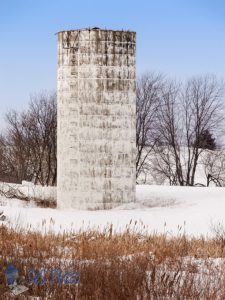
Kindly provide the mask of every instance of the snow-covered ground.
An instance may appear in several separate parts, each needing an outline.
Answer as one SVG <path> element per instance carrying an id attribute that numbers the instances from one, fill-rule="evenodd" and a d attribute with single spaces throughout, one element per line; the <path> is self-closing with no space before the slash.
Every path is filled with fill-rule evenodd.
<path id="1" fill-rule="evenodd" d="M 30 225 L 33 230 L 47 231 L 50 230 L 57 232 L 65 230 L 70 231 L 91 228 L 98 228 L 102 229 L 111 223 L 113 224 L 114 231 L 121 231 L 125 229 L 127 224 L 131 223 L 132 227 L 137 220 L 135 227 L 150 232 L 155 232 L 159 233 L 164 232 L 175 235 L 180 234 L 184 232 L 189 235 L 193 235 L 197 236 L 201 235 L 210 236 L 212 224 L 216 225 L 223 222 L 225 218 L 225 188 L 213 187 L 206 188 L 202 187 L 155 186 L 147 185 L 137 185 L 137 195 L 136 203 L 125 204 L 112 210 L 92 211 L 64 210 L 45 208 L 37 208 L 32 202 L 27 204 L 26 202 L 14 199 L 10 199 L 0 198 L 0 208 L 6 217 L 5 223 L 17 228 L 29 228 Z"/>

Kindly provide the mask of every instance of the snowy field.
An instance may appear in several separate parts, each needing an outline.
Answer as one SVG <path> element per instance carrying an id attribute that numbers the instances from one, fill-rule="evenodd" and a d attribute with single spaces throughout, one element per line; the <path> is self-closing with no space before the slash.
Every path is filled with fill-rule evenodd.
<path id="1" fill-rule="evenodd" d="M 6 218 L 3 222 L 15 228 L 32 228 L 33 230 L 62 232 L 63 230 L 70 231 L 77 231 L 81 229 L 92 228 L 98 228 L 102 229 L 112 223 L 114 231 L 123 231 L 130 222 L 132 227 L 137 222 L 135 227 L 150 232 L 162 233 L 162 232 L 174 235 L 185 233 L 189 235 L 200 236 L 200 235 L 209 236 L 212 234 L 212 225 L 217 225 L 225 220 L 225 188 L 213 187 L 206 188 L 202 187 L 157 186 L 145 185 L 137 185 L 137 198 L 136 203 L 132 203 L 120 206 L 112 210 L 92 211 L 64 210 L 45 208 L 39 208 L 35 207 L 34 203 L 27 203 L 23 200 L 0 198 L 0 211 L 3 211 Z M 52 187 L 50 193 L 53 193 Z"/>

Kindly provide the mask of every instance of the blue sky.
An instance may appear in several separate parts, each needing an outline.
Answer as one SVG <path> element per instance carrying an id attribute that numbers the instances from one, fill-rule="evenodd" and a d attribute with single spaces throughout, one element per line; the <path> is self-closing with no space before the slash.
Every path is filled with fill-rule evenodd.
<path id="1" fill-rule="evenodd" d="M 89 27 L 96 27 L 112 29 L 129 29 L 137 32 L 137 75 L 147 71 L 161 72 L 178 80 L 201 74 L 212 73 L 220 77 L 225 77 L 225 0 L 141 0 L 137 1 L 131 0 L 93 0 L 72 0 L 0 0 L 0 32 L 1 36 L 0 59 L 0 123 L 6 111 L 11 108 L 18 109 L 26 108 L 30 94 L 37 93 L 44 90 L 51 91 L 56 89 L 57 48 L 56 31 Z"/>

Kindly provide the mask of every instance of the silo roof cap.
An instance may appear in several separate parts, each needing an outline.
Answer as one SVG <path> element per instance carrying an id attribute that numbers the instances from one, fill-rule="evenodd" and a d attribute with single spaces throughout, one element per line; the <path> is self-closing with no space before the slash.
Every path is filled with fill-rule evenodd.
<path id="1" fill-rule="evenodd" d="M 135 31 L 125 30 L 121 29 L 123 30 L 116 30 L 108 29 L 104 28 L 104 29 L 97 27 L 91 27 L 87 28 L 76 29 L 68 30 L 62 30 L 55 33 L 58 34 L 62 32 L 66 32 L 79 31 L 91 30 L 95 30 L 110 31 L 116 31 L 114 32 L 118 31 L 136 33 Z"/>

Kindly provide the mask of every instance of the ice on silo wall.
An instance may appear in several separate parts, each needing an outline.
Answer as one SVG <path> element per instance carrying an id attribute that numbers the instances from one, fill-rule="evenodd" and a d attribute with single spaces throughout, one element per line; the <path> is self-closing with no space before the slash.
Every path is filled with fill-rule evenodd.
<path id="1" fill-rule="evenodd" d="M 92 29 L 66 31 L 58 33 L 58 131 L 57 135 L 58 145 L 57 157 L 58 161 L 57 198 L 58 207 L 85 209 L 99 209 L 110 208 L 120 204 L 134 201 L 136 176 L 135 169 L 135 140 L 136 136 L 135 121 L 136 107 L 135 84 L 135 33 L 133 32 Z"/>

